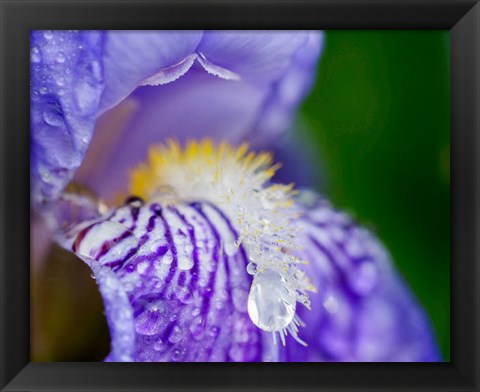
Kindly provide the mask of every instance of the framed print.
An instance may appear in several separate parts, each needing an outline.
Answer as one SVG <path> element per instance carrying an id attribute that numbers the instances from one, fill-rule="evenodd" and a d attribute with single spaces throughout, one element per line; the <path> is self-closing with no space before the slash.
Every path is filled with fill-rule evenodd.
<path id="1" fill-rule="evenodd" d="M 2 303 L 1 390 L 370 390 L 479 390 L 478 174 L 480 5 L 476 1 L 390 2 L 164 2 L 28 2 L 3 0 L 2 4 L 2 134 L 1 228 Z"/>

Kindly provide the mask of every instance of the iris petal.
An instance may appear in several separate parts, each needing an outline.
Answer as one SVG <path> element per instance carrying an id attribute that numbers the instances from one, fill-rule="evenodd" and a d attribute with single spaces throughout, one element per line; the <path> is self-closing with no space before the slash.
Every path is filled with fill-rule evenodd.
<path id="1" fill-rule="evenodd" d="M 283 133 L 286 127 L 290 126 L 296 110 L 301 99 L 306 96 L 313 85 L 317 63 L 318 59 L 323 47 L 324 35 L 316 31 L 306 32 L 306 41 L 295 54 L 292 60 L 280 78 L 272 86 L 263 107 L 262 116 L 259 116 L 258 121 L 254 128 L 257 134 L 251 134 L 252 138 L 263 138 L 267 137 L 272 138 Z"/>
<path id="2" fill-rule="evenodd" d="M 112 337 L 112 352 L 106 360 L 119 361 L 127 360 L 134 349 L 133 359 L 137 361 L 251 361 L 274 360 L 277 354 L 270 337 L 252 324 L 247 312 L 247 299 L 251 278 L 246 271 L 247 260 L 245 250 L 241 248 L 234 254 L 227 254 L 224 250 L 224 243 L 231 240 L 236 234 L 228 218 L 217 208 L 208 204 L 200 203 L 163 207 L 155 203 L 143 204 L 138 200 L 131 200 L 127 205 L 116 210 L 108 216 L 85 224 L 77 229 L 68 246 L 87 262 L 95 273 L 104 300 Z M 135 330 L 135 341 L 130 338 L 128 324 L 133 323 Z"/>
<path id="3" fill-rule="evenodd" d="M 92 154 L 87 157 L 86 165 L 93 167 L 92 163 L 107 154 L 111 157 L 103 167 L 83 173 L 81 179 L 103 197 L 108 198 L 117 193 L 124 191 L 129 169 L 145 159 L 148 149 L 152 144 L 164 142 L 168 137 L 183 141 L 194 138 L 200 139 L 205 137 L 237 143 L 244 140 L 261 148 L 266 145 L 272 146 L 278 138 L 291 124 L 297 107 L 313 82 L 314 68 L 322 48 L 323 37 L 320 32 L 279 33 L 279 39 L 276 32 L 265 33 L 245 32 L 226 49 L 225 58 L 230 58 L 231 51 L 237 47 L 241 54 L 250 45 L 258 52 L 258 60 L 269 64 L 274 58 L 282 72 L 278 77 L 277 69 L 261 83 L 254 82 L 244 72 L 240 81 L 222 79 L 197 68 L 193 68 L 175 82 L 155 87 L 146 86 L 138 89 L 129 97 L 136 102 L 137 110 L 118 139 L 111 142 L 110 151 L 99 150 L 95 155 L 97 139 L 93 140 Z M 235 34 L 209 32 L 205 34 L 200 47 L 219 35 L 223 46 L 225 40 L 234 38 Z M 275 52 L 282 36 L 288 48 Z M 220 44 L 218 43 L 216 54 L 220 58 Z M 243 64 L 248 64 L 244 58 Z"/>
<path id="4" fill-rule="evenodd" d="M 242 245 L 236 250 L 227 246 L 238 236 L 233 223 L 218 207 L 203 201 L 172 205 L 145 204 L 140 199 L 132 198 L 125 205 L 103 216 L 80 224 L 63 239 L 63 245 L 77 254 L 92 268 L 100 287 L 112 336 L 112 351 L 106 360 L 111 361 L 363 361 L 440 361 L 440 356 L 429 322 L 421 307 L 402 280 L 396 273 L 387 252 L 371 233 L 360 227 L 344 213 L 334 210 L 327 201 L 302 192 L 297 203 L 302 214 L 294 224 L 302 229 L 297 240 L 303 247 L 295 251 L 299 259 L 311 261 L 306 270 L 318 292 L 310 295 L 311 310 L 300 306 L 296 311 L 302 326 L 298 335 L 309 345 L 305 347 L 287 337 L 287 347 L 274 346 L 269 335 L 253 325 L 247 311 L 247 298 L 253 278 L 247 273 L 248 251 Z"/>
<path id="5" fill-rule="evenodd" d="M 299 310 L 299 315 L 307 325 L 302 336 L 309 344 L 308 348 L 292 344 L 288 345 L 284 360 L 294 361 L 439 361 L 440 357 L 429 322 L 420 305 L 401 278 L 395 271 L 388 253 L 372 234 L 359 226 L 345 214 L 335 210 L 324 200 L 314 198 L 298 223 L 303 229 L 303 249 L 298 256 L 310 261 L 307 271 L 318 290 L 317 294 L 310 295 L 312 311 Z"/>
<path id="6" fill-rule="evenodd" d="M 208 62 L 238 74 L 241 78 L 258 85 L 268 85 L 280 78 L 292 61 L 292 56 L 305 44 L 308 33 L 304 31 L 285 32 L 281 31 L 206 31 L 204 36 L 196 52 L 207 58 Z"/>
<path id="7" fill-rule="evenodd" d="M 161 143 L 171 137 L 184 141 L 194 138 L 211 137 L 215 140 L 229 140 L 235 142 L 240 141 L 254 125 L 266 92 L 244 82 L 228 81 L 211 75 L 202 70 L 190 70 L 187 74 L 173 83 L 157 87 L 143 87 L 131 96 L 137 101 L 137 109 L 118 140 L 112 141 L 110 147 L 113 152 L 103 168 L 99 168 L 92 164 L 106 153 L 101 149 L 95 154 L 88 154 L 86 164 L 92 166 L 92 170 L 83 173 L 82 180 L 103 197 L 107 198 L 118 191 L 124 191 L 128 181 L 128 172 L 137 164 L 143 161 L 147 155 L 148 148 L 156 143 Z M 97 138 L 92 143 L 94 149 Z"/>
<path id="8" fill-rule="evenodd" d="M 104 88 L 101 55 L 101 33 L 84 31 L 80 32 L 70 31 L 33 31 L 31 35 L 31 174 L 33 202 L 37 204 L 45 200 L 56 198 L 71 179 L 75 171 L 80 165 L 92 137 L 96 115 L 101 94 Z"/>
<path id="9" fill-rule="evenodd" d="M 37 201 L 56 199 L 82 162 L 93 133 L 93 127 L 98 116 L 130 96 L 146 107 L 139 110 L 130 127 L 126 127 L 123 137 L 107 155 L 120 157 L 119 179 L 125 179 L 126 167 L 144 158 L 147 145 L 170 137 L 181 138 L 206 136 L 236 141 L 248 138 L 252 142 L 267 142 L 287 129 L 294 114 L 294 110 L 304 96 L 313 77 L 313 65 L 321 49 L 319 32 L 204 31 L 164 31 L 48 32 L 34 31 L 32 35 L 31 61 L 32 69 L 31 115 L 32 137 L 32 194 Z M 101 195 L 115 193 L 121 190 L 117 183 L 103 182 L 114 177 L 100 169 L 85 174 L 94 189 L 99 184 Z M 117 159 L 111 159 L 106 171 L 118 165 Z M 104 155 L 103 148 L 91 148 Z"/>
<path id="10" fill-rule="evenodd" d="M 135 337 L 134 321 L 132 316 L 133 312 L 128 299 L 127 294 L 119 279 L 118 279 L 110 268 L 99 265 L 95 260 L 84 258 L 88 263 L 92 269 L 105 305 L 105 312 L 110 329 L 111 339 L 111 352 L 105 361 L 118 362 L 132 362 L 135 358 Z"/>
<path id="11" fill-rule="evenodd" d="M 130 31 L 111 31 L 106 34 L 104 46 L 104 60 L 106 84 L 106 88 L 101 100 L 100 112 L 104 112 L 117 104 L 125 98 L 137 87 L 152 78 L 151 84 L 157 85 L 169 82 L 177 78 L 188 70 L 192 63 L 186 60 L 195 50 L 203 35 L 202 31 Z M 159 72 L 165 69 L 169 71 L 160 76 Z M 173 73 L 177 77 L 172 77 Z"/>

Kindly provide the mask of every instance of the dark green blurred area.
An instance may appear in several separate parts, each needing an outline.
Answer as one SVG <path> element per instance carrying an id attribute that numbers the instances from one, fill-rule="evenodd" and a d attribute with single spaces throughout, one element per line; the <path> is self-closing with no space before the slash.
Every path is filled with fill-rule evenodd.
<path id="1" fill-rule="evenodd" d="M 449 31 L 327 31 L 324 52 L 319 67 L 316 85 L 302 108 L 302 117 L 307 126 L 300 137 L 308 142 L 312 151 L 320 151 L 325 178 L 321 188 L 336 206 L 350 212 L 356 219 L 373 230 L 389 249 L 397 266 L 429 314 L 446 361 L 450 361 L 450 190 L 449 169 L 450 165 L 449 60 Z"/>

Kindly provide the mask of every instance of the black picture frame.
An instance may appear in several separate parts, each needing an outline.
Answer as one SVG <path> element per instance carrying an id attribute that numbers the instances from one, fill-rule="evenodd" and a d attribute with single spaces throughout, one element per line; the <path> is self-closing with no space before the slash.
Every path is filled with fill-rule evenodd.
<path id="1" fill-rule="evenodd" d="M 480 350 L 479 241 L 480 131 L 480 3 L 472 0 L 434 0 L 430 1 L 386 0 L 348 0 L 204 1 L 136 1 L 0 0 L 1 56 L 0 208 L 1 316 L 0 365 L 0 386 L 3 391 L 142 391 L 225 390 L 297 391 L 344 390 L 479 391 Z M 451 363 L 277 363 L 212 364 L 37 363 L 29 363 L 29 104 L 29 30 L 46 29 L 204 29 L 307 29 L 450 29 L 451 46 Z"/>

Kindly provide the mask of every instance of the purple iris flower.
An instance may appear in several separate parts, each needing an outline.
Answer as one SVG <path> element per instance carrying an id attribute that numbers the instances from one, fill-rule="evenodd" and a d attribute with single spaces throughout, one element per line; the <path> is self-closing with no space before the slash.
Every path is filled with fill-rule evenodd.
<path id="1" fill-rule="evenodd" d="M 33 207 L 49 221 L 57 242 L 74 253 L 92 269 L 102 295 L 111 336 L 111 351 L 106 361 L 438 361 L 440 357 L 431 329 L 423 310 L 394 269 L 387 252 L 373 235 L 309 190 L 296 192 L 291 185 L 276 184 L 274 175 L 277 168 L 270 153 L 252 153 L 244 143 L 245 139 L 254 150 L 275 148 L 277 139 L 289 129 L 297 108 L 311 86 L 322 45 L 322 33 L 306 31 L 288 32 L 212 31 L 166 32 L 157 31 L 139 32 L 34 31 L 31 36 L 31 174 Z M 92 189 L 103 202 L 65 190 L 72 179 Z"/>

